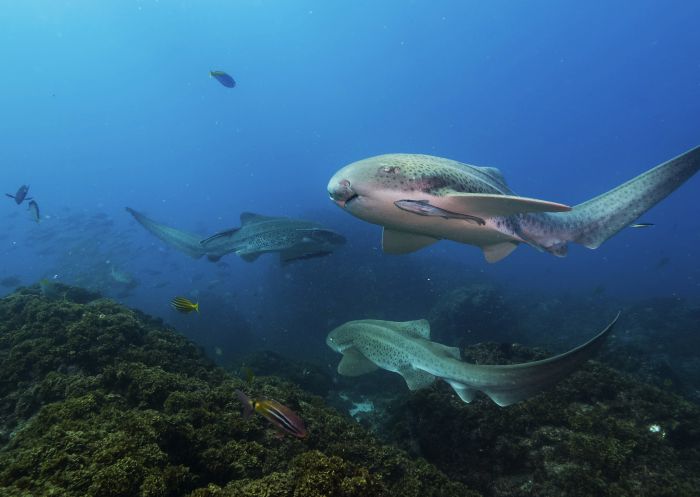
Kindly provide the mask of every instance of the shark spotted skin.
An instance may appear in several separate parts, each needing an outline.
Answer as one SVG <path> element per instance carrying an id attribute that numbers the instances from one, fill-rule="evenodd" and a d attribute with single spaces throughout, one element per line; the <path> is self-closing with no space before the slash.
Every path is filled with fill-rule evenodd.
<path id="1" fill-rule="evenodd" d="M 430 341 L 430 327 L 426 320 L 399 322 L 372 320 L 351 321 L 340 326 L 329 333 L 326 342 L 329 347 L 343 355 L 338 367 L 338 373 L 347 376 L 357 376 L 374 371 L 379 368 L 400 374 L 405 380 L 409 389 L 414 390 L 429 386 L 438 378 L 447 382 L 464 402 L 471 402 L 477 390 L 484 393 L 500 406 L 506 406 L 528 398 L 550 387 L 570 374 L 596 353 L 612 330 L 620 314 L 606 328 L 586 343 L 565 353 L 544 360 L 512 365 L 476 365 L 461 361 L 459 349 Z"/>
<path id="2" fill-rule="evenodd" d="M 337 205 L 358 218 L 383 227 L 382 247 L 385 252 L 398 254 L 413 252 L 444 238 L 481 247 L 488 262 L 495 262 L 507 256 L 522 242 L 561 257 L 566 256 L 568 243 L 575 242 L 594 249 L 627 226 L 693 176 L 700 168 L 700 147 L 696 147 L 599 196 L 572 208 L 564 204 L 517 196 L 507 185 L 501 172 L 496 168 L 474 166 L 435 156 L 412 154 L 386 154 L 355 162 L 339 170 L 330 180 L 327 188 L 331 198 Z M 445 211 L 483 220 L 483 224 L 466 221 L 460 218 L 421 215 L 397 207 L 407 202 L 435 207 L 436 212 Z"/>
<path id="3" fill-rule="evenodd" d="M 172 247 L 194 258 L 205 256 L 210 260 L 216 261 L 226 254 L 234 253 L 249 263 L 265 253 L 278 252 L 282 262 L 286 262 L 313 257 L 317 257 L 330 254 L 345 242 L 345 237 L 314 222 L 283 217 L 272 217 L 249 213 L 242 213 L 240 219 L 242 226 L 217 233 L 205 239 L 200 236 L 170 227 L 157 222 L 132 209 L 127 207 L 127 211 L 147 230 Z"/>

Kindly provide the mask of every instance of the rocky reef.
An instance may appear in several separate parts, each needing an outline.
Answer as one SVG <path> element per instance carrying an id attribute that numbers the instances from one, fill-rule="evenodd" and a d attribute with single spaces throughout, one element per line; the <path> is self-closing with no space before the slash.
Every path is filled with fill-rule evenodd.
<path id="1" fill-rule="evenodd" d="M 56 495 L 61 496 L 237 497 L 252 496 L 478 496 L 464 484 L 450 479 L 421 458 L 409 458 L 404 451 L 383 444 L 352 420 L 327 407 L 320 399 L 277 377 L 254 378 L 250 384 L 215 366 L 198 347 L 158 321 L 110 301 L 70 288 L 54 288 L 50 299 L 37 287 L 23 289 L 0 300 L 0 493 L 4 496 Z M 305 440 L 279 436 L 260 415 L 244 419 L 234 389 L 243 389 L 253 396 L 272 397 L 296 410 L 304 419 L 310 434 Z"/>
<path id="2" fill-rule="evenodd" d="M 700 496 L 700 408 L 677 395 L 594 361 L 548 392 L 507 408 L 500 408 L 484 397 L 464 405 L 443 382 L 418 392 L 409 392 L 399 376 L 381 371 L 358 378 L 331 379 L 323 368 L 266 352 L 251 356 L 245 365 L 256 374 L 249 380 L 216 366 L 197 346 L 159 321 L 88 292 L 56 284 L 48 288 L 26 287 L 0 300 L 0 495 L 199 497 L 298 496 L 460 496 L 509 497 L 532 496 Z M 301 414 L 310 432 L 307 438 L 280 437 L 260 415 L 245 419 L 234 390 L 242 389 L 252 396 L 274 398 Z M 466 360 L 482 363 L 513 363 L 541 358 L 549 354 L 510 343 L 483 343 L 463 349 Z M 603 361 L 608 361 L 627 346 L 624 338 L 629 332 L 654 339 L 646 324 L 654 319 L 647 307 L 630 307 Z M 454 310 L 482 305 L 473 294 L 455 294 Z M 359 403 L 371 404 L 374 408 L 358 415 L 359 424 L 343 413 Z M 684 306 L 673 311 L 690 331 L 695 313 Z M 668 313 L 655 324 L 661 328 L 676 319 Z M 446 311 L 441 317 L 454 320 L 456 334 L 458 318 Z M 560 310 L 565 301 L 549 305 Z M 633 369 L 634 358 L 623 362 Z"/>

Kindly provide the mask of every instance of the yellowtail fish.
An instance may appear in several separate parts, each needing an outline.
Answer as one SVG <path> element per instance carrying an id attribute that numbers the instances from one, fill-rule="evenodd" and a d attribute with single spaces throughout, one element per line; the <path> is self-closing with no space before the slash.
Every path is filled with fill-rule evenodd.
<path id="1" fill-rule="evenodd" d="M 173 308 L 182 313 L 190 313 L 194 311 L 199 312 L 199 304 L 193 302 L 186 298 L 181 296 L 176 296 L 178 297 L 173 298 L 170 303 Z"/>
<path id="2" fill-rule="evenodd" d="M 308 434 L 303 421 L 294 411 L 274 400 L 270 399 L 249 399 L 246 394 L 239 390 L 236 390 L 236 394 L 243 404 L 244 408 L 244 417 L 250 417 L 254 411 L 266 418 L 281 434 L 286 433 L 298 438 L 305 438 Z"/>
<path id="3" fill-rule="evenodd" d="M 635 223 L 630 225 L 630 228 L 645 228 L 654 226 L 654 223 Z"/>

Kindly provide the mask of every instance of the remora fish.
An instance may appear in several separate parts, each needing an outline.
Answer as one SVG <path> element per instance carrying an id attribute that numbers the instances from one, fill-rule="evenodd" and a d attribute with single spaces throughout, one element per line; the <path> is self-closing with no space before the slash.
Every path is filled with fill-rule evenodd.
<path id="1" fill-rule="evenodd" d="M 379 368 L 398 373 L 403 376 L 410 391 L 426 387 L 439 378 L 447 382 L 464 402 L 471 402 L 476 391 L 482 391 L 500 406 L 506 406 L 530 397 L 553 385 L 574 371 L 598 350 L 618 319 L 619 315 L 599 334 L 584 344 L 567 352 L 544 360 L 512 365 L 476 365 L 461 361 L 459 349 L 430 341 L 430 329 L 428 321 L 422 320 L 403 322 L 372 320 L 349 321 L 330 332 L 326 342 L 329 347 L 343 355 L 337 369 L 339 374 L 347 376 L 357 376 L 374 371 Z"/>
<path id="2" fill-rule="evenodd" d="M 169 245 L 195 258 L 199 258 L 206 255 L 209 260 L 217 261 L 226 254 L 234 253 L 246 261 L 252 262 L 264 253 L 278 252 L 282 262 L 286 262 L 330 254 L 341 245 L 345 243 L 345 237 L 314 222 L 283 217 L 270 217 L 246 212 L 240 215 L 241 226 L 215 234 L 205 239 L 198 235 L 179 230 L 156 222 L 136 211 L 127 207 L 127 209 L 142 226 Z"/>
<path id="3" fill-rule="evenodd" d="M 13 198 L 18 205 L 22 203 L 25 200 L 31 200 L 31 197 L 27 197 L 29 189 L 29 185 L 21 185 L 17 191 L 15 195 L 10 194 L 6 192 L 6 196 Z"/>
<path id="4" fill-rule="evenodd" d="M 460 219 L 475 223 L 479 225 L 485 225 L 485 221 L 478 217 L 449 211 L 433 206 L 426 200 L 398 200 L 393 203 L 400 209 L 417 214 L 418 215 L 440 217 L 444 219 Z"/>
<path id="5" fill-rule="evenodd" d="M 443 239 L 479 246 L 488 262 L 496 262 L 507 256 L 521 243 L 526 243 L 536 248 L 561 257 L 566 255 L 569 241 L 594 249 L 631 223 L 681 185 L 700 169 L 700 146 L 691 150 L 644 173 L 610 191 L 572 208 L 562 204 L 517 196 L 506 184 L 504 177 L 498 169 L 470 165 L 434 156 L 409 154 L 388 154 L 361 160 L 339 170 L 328 183 L 329 195 L 339 206 L 358 218 L 383 227 L 382 248 L 387 253 L 410 253 Z M 450 218 L 416 216 L 397 207 L 394 202 L 406 199 L 417 202 L 426 201 L 435 208 L 477 217 L 485 221 L 484 225 L 466 224 Z"/>

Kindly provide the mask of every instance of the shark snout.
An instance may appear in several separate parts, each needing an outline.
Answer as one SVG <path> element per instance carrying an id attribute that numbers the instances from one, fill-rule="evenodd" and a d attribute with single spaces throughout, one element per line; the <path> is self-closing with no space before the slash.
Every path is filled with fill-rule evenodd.
<path id="1" fill-rule="evenodd" d="M 332 178 L 328 186 L 328 192 L 331 199 L 341 207 L 346 207 L 347 203 L 355 199 L 358 195 L 353 189 L 349 180 Z"/>

